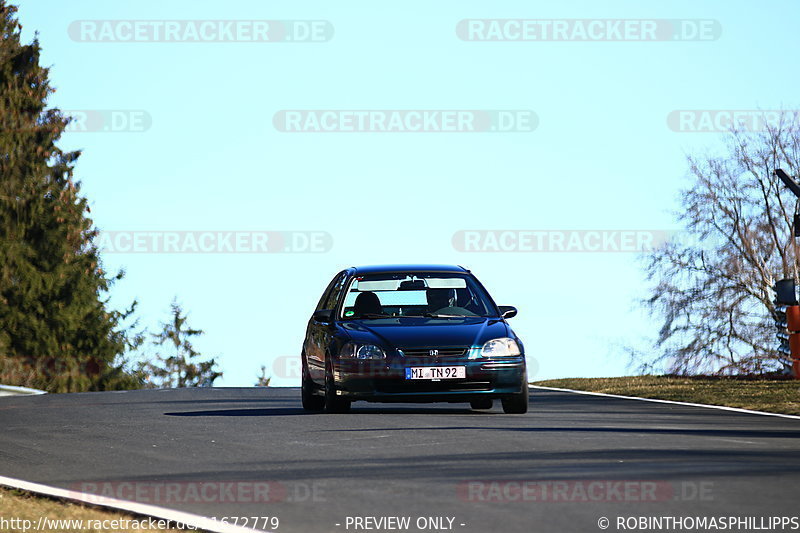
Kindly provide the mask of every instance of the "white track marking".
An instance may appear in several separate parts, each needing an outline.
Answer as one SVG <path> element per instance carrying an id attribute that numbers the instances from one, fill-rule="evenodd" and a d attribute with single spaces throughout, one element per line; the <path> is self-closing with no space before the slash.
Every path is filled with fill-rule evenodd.
<path id="1" fill-rule="evenodd" d="M 203 516 L 156 506 L 106 497 L 98 497 L 98 495 L 49 486 L 8 477 L 0 476 L 0 485 L 58 498 L 82 502 L 90 505 L 110 508 L 147 516 L 178 522 L 196 527 L 200 529 L 217 533 L 248 533 L 257 532 L 261 533 L 265 530 L 259 530 L 222 523 Z"/>
<path id="2" fill-rule="evenodd" d="M 800 420 L 800 416 L 777 413 L 773 413 L 730 407 L 684 402 L 667 400 L 626 396 L 612 394 L 584 391 L 561 388 L 540 386 L 530 385 L 531 388 L 564 392 L 613 398 L 644 401 L 648 402 L 669 404 L 713 409 L 748 414 L 760 415 Z"/>

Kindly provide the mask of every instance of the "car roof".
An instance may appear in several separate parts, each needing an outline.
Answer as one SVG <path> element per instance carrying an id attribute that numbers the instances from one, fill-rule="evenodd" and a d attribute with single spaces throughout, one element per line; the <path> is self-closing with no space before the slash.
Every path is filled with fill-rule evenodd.
<path id="1" fill-rule="evenodd" d="M 393 264 L 389 265 L 376 265 L 358 266 L 350 267 L 354 274 L 396 273 L 415 272 L 451 272 L 464 273 L 470 271 L 460 266 L 436 264 Z"/>

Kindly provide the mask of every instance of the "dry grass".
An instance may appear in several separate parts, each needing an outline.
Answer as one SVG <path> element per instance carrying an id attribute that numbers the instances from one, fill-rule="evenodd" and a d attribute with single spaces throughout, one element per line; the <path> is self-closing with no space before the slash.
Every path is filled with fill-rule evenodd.
<path id="1" fill-rule="evenodd" d="M 38 531 L 86 533 L 137 532 L 152 531 L 187 533 L 183 531 L 174 529 L 147 529 L 147 519 L 120 512 L 99 509 L 79 504 L 34 495 L 24 491 L 0 488 L 0 531 L 35 531 L 41 516 L 51 520 L 82 520 L 84 528 L 70 527 L 46 527 Z M 127 523 L 120 522 L 116 528 L 111 522 L 101 523 L 107 520 L 127 520 Z M 144 528 L 133 527 L 136 520 L 144 522 Z M 11 519 L 18 519 L 15 523 Z M 27 525 L 24 520 L 30 521 Z M 6 519 L 7 523 L 1 521 Z"/>
<path id="2" fill-rule="evenodd" d="M 800 415 L 800 380 L 776 380 L 748 377 L 722 377 L 632 376 L 611 378 L 575 378 L 538 381 L 534 385 L 564 388 L 603 393 L 725 406 L 777 413 Z"/>

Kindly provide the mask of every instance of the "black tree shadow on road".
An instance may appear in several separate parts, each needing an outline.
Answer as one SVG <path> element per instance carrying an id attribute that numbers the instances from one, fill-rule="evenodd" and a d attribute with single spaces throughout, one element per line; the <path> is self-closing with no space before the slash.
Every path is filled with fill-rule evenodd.
<path id="1" fill-rule="evenodd" d="M 772 452 L 766 456 L 762 450 L 747 451 L 675 449 L 607 449 L 555 452 L 530 451 L 526 452 L 442 453 L 411 457 L 392 454 L 352 457 L 345 451 L 330 447 L 334 460 L 305 457 L 302 462 L 265 459 L 261 461 L 222 465 L 220 469 L 128 477 L 127 481 L 172 481 L 185 482 L 214 480 L 239 481 L 268 480 L 286 482 L 301 480 L 334 480 L 338 483 L 371 481 L 391 479 L 398 482 L 450 484 L 454 493 L 458 482 L 473 480 L 681 480 L 719 478 L 742 480 L 752 477 L 785 476 L 800 472 L 796 451 Z"/>
<path id="2" fill-rule="evenodd" d="M 299 408 L 268 408 L 236 409 L 205 410 L 197 411 L 171 412 L 164 413 L 165 416 L 194 417 L 263 417 L 286 416 L 295 416 L 305 414 L 304 409 Z"/>
<path id="3" fill-rule="evenodd" d="M 362 409 L 354 406 L 351 412 L 343 416 L 352 416 L 376 414 L 387 415 L 407 415 L 411 414 L 424 415 L 446 415 L 450 414 L 471 415 L 503 415 L 502 411 L 474 411 L 469 407 L 458 408 L 424 407 L 415 408 L 406 406 L 394 408 Z M 242 416 L 273 416 L 322 415 L 319 413 L 306 411 L 299 407 L 285 407 L 279 408 L 226 409 L 173 412 L 167 412 L 163 415 L 170 416 L 229 416 L 233 417 Z"/>
<path id="4" fill-rule="evenodd" d="M 787 438 L 796 439 L 800 438 L 800 429 L 783 431 L 777 430 L 718 429 L 666 428 L 653 428 L 631 427 L 626 428 L 597 426 L 597 427 L 576 426 L 566 427 L 500 427 L 478 426 L 451 426 L 429 427 L 388 427 L 341 429 L 320 429 L 321 432 L 413 431 L 433 431 L 446 430 L 469 431 L 528 432 L 540 433 L 555 432 L 560 434 L 581 433 L 605 433 L 654 434 L 733 438 Z"/>

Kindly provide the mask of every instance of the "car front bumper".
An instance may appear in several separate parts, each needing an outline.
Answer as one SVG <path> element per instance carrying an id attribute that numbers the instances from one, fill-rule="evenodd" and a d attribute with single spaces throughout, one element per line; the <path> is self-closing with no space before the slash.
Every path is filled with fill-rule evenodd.
<path id="1" fill-rule="evenodd" d="M 489 359 L 468 359 L 414 360 L 399 359 L 391 361 L 365 361 L 339 360 L 333 365 L 337 394 L 351 399 L 384 402 L 431 402 L 435 401 L 450 402 L 464 402 L 479 398 L 498 398 L 520 392 L 525 384 L 525 356 Z M 418 380 L 405 379 L 406 368 L 424 366 L 465 366 L 465 379 Z"/>

